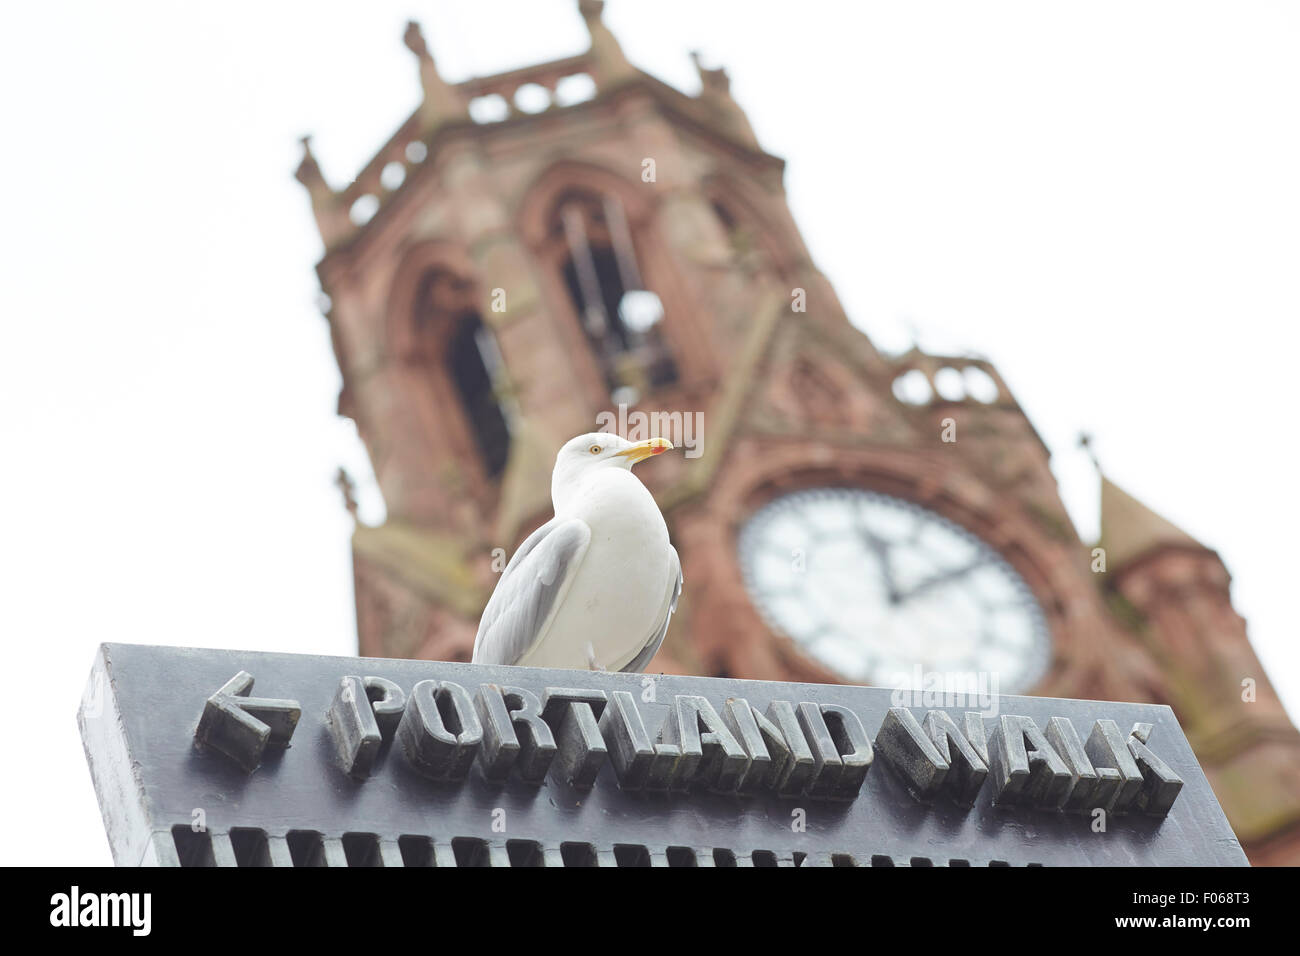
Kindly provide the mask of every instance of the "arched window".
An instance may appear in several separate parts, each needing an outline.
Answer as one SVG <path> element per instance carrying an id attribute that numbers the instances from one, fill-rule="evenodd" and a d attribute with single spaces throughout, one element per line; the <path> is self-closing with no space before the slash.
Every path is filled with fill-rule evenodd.
<path id="1" fill-rule="evenodd" d="M 498 391 L 502 373 L 500 356 L 493 338 L 473 304 L 472 284 L 445 270 L 432 270 L 422 278 L 416 300 L 415 323 L 419 351 L 429 360 L 440 359 L 441 370 L 453 386 L 486 473 L 491 477 L 499 475 L 505 467 L 509 449 L 509 426 Z"/>
<path id="2" fill-rule="evenodd" d="M 557 200 L 550 230 L 563 244 L 562 274 L 575 311 L 596 356 L 610 392 L 615 399 L 634 403 L 649 389 L 678 380 L 677 367 L 665 343 L 661 327 L 664 309 L 658 296 L 645 287 L 634 241 L 623 206 L 615 197 L 592 192 L 571 190 Z"/>

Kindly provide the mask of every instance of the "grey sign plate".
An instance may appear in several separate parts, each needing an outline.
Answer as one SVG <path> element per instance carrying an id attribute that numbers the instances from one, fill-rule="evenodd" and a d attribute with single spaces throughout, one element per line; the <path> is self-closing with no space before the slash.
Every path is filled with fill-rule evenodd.
<path id="1" fill-rule="evenodd" d="M 924 800 L 878 733 L 898 699 L 886 688 L 482 666 L 472 664 L 107 644 L 100 649 L 77 717 L 114 857 L 118 865 L 664 865 L 702 866 L 889 865 L 1246 865 L 1246 859 L 1170 708 L 1156 705 L 1005 696 L 981 721 L 996 752 L 999 722 L 1007 715 L 1030 718 L 1023 726 L 1047 729 L 1052 718 L 1065 718 L 1085 740 L 1097 721 L 1114 721 L 1127 740 L 1131 727 L 1165 766 L 1166 812 L 1100 812 L 1085 805 L 1069 811 L 998 800 L 999 760 L 969 807 L 942 793 Z M 563 693 L 549 695 L 558 753 L 544 779 L 526 780 L 526 751 L 501 779 L 489 779 L 490 731 L 458 755 L 437 750 L 439 736 L 457 738 L 457 706 L 480 705 L 493 686 L 527 691 L 540 703 L 551 689 L 595 691 L 634 707 L 650 739 L 666 739 L 669 752 L 690 749 L 671 729 L 681 699 L 717 718 L 742 698 L 758 714 L 816 717 L 855 714 L 875 747 L 870 767 L 851 794 L 783 792 L 771 787 L 732 793 L 720 760 L 732 756 L 741 771 L 752 762 L 720 745 L 704 721 L 705 760 L 698 766 L 700 786 L 673 789 L 633 789 L 629 758 L 616 768 L 617 741 L 608 712 L 601 726 L 611 753 L 574 753 L 581 729 Z M 371 724 L 370 698 L 363 696 L 356 726 L 346 718 L 351 692 L 366 677 L 398 687 L 406 709 Z M 929 731 L 928 711 L 945 711 L 961 727 L 974 706 L 928 706 L 908 706 Z M 595 774 L 590 787 L 575 783 L 578 760 Z M 426 680 L 425 711 L 413 711 L 421 682 Z"/>

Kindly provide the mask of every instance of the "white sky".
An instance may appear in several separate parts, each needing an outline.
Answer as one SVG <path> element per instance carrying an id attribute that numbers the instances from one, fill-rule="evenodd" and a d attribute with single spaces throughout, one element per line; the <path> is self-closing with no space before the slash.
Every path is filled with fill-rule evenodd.
<path id="1" fill-rule="evenodd" d="M 12 680 L 2 699 L 13 767 L 0 794 L 2 863 L 108 863 L 109 856 L 75 725 L 75 707 L 97 643 L 108 640 L 348 654 L 355 651 L 347 520 L 331 478 L 340 461 L 363 471 L 365 458 L 348 426 L 333 416 L 338 381 L 312 269 L 321 251 L 304 192 L 292 178 L 299 134 L 311 130 L 327 177 L 346 182 L 417 104 L 415 62 L 399 40 L 407 17 L 418 16 L 449 80 L 579 52 L 586 34 L 570 0 L 317 3 L 26 4 L 9 8 L 0 39 L 0 171 L 3 175 L 0 493 L 6 512 L 0 562 L 0 624 Z M 689 49 L 725 66 L 764 146 L 788 159 L 789 198 L 811 248 L 856 322 L 886 351 L 907 347 L 913 325 L 927 349 L 977 350 L 995 361 L 1051 447 L 1066 502 L 1085 536 L 1096 532 L 1096 477 L 1073 443 L 1080 427 L 1094 430 L 1101 460 L 1116 481 L 1223 555 L 1256 646 L 1293 713 L 1300 713 L 1293 549 L 1298 539 L 1294 398 L 1300 310 L 1300 6 L 1282 3 L 782 3 L 615 0 L 605 15 L 633 62 L 684 90 L 697 89 Z"/>

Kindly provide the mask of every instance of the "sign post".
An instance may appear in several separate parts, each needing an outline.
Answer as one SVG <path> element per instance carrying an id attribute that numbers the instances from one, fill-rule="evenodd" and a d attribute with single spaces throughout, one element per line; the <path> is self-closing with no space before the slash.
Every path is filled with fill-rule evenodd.
<path id="1" fill-rule="evenodd" d="M 1248 864 L 1170 708 L 1156 705 L 1004 696 L 979 698 L 846 686 L 106 644 L 99 651 L 77 720 L 117 865 L 426 866 L 751 866 L 1244 865 Z"/>

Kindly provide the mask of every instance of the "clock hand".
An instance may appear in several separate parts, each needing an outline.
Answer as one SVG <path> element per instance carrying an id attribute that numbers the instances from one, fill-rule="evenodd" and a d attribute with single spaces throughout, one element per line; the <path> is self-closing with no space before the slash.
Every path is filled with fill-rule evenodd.
<path id="1" fill-rule="evenodd" d="M 978 562 L 944 571 L 927 579 L 914 587 L 904 594 L 899 595 L 899 602 L 907 602 L 917 595 L 940 585 L 958 579 L 976 570 L 982 565 Z"/>
<path id="2" fill-rule="evenodd" d="M 870 550 L 877 558 L 881 567 L 881 572 L 885 582 L 887 595 L 891 606 L 900 603 L 901 597 L 893 575 L 889 560 L 889 546 L 886 542 L 875 535 L 859 521 L 856 529 L 859 536 Z"/>

